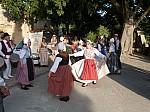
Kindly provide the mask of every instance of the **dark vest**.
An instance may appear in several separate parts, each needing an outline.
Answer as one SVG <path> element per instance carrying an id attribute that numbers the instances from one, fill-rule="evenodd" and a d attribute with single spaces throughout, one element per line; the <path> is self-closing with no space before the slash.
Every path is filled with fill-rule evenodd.
<path id="1" fill-rule="evenodd" d="M 65 58 L 65 57 L 59 54 L 55 56 L 57 57 L 61 57 L 62 59 L 62 60 L 59 64 L 59 66 L 68 65 L 69 63 L 69 57 Z"/>
<path id="2" fill-rule="evenodd" d="M 7 52 L 7 49 L 4 42 L 2 41 L 0 41 L 2 45 L 2 52 L 6 55 L 11 55 L 12 51 L 11 52 Z"/>
<path id="3" fill-rule="evenodd" d="M 121 51 L 121 43 L 119 39 L 119 44 L 118 51 Z M 114 42 L 115 48 L 115 52 L 117 52 L 117 50 L 116 41 Z"/>

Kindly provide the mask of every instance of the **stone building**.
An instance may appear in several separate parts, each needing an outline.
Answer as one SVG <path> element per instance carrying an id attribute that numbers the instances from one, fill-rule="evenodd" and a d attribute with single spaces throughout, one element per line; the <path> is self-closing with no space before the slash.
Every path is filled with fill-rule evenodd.
<path id="1" fill-rule="evenodd" d="M 21 24 L 16 24 L 15 22 L 11 21 L 8 20 L 7 16 L 8 16 L 6 12 L 2 7 L 0 3 L 0 18 L 1 16 L 0 21 L 0 32 L 7 32 L 11 35 L 10 37 L 14 42 L 14 43 L 18 44 L 18 42 L 20 42 L 23 38 L 28 36 L 29 35 L 30 27 L 31 26 L 27 26 L 29 25 L 25 23 Z"/>

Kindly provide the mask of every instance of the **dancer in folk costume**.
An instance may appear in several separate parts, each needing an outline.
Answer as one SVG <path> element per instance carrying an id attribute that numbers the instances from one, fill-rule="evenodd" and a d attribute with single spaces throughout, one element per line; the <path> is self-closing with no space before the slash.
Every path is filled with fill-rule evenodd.
<path id="1" fill-rule="evenodd" d="M 111 38 L 109 42 L 110 45 L 108 53 L 109 59 L 108 57 L 107 63 L 109 70 L 111 74 L 117 73 L 118 74 L 119 67 L 118 64 L 118 57 L 116 53 L 115 52 L 114 38 Z"/>
<path id="2" fill-rule="evenodd" d="M 70 56 L 70 59 L 72 63 L 73 64 L 82 59 L 84 59 L 84 56 L 77 56 L 79 57 Z M 86 48 L 82 45 L 86 44 L 81 40 L 80 39 L 79 44 L 77 47 L 76 52 L 78 52 L 84 50 Z"/>
<path id="3" fill-rule="evenodd" d="M 106 61 L 106 57 L 100 53 L 97 49 L 92 47 L 92 45 L 91 41 L 88 40 L 86 43 L 86 47 L 85 49 L 81 51 L 70 55 L 71 57 L 72 55 L 76 57 L 79 56 L 83 56 L 84 54 L 85 59 L 83 59 L 79 61 L 72 65 L 72 71 L 77 81 L 81 82 L 83 83 L 82 87 L 85 87 L 89 84 L 87 83 L 93 82 L 93 84 L 96 84 L 96 81 L 109 73 L 109 71 L 106 64 L 104 62 Z"/>
<path id="4" fill-rule="evenodd" d="M 73 82 L 75 79 L 73 75 L 71 70 L 72 70 L 71 66 L 69 64 L 69 56 L 66 51 L 62 51 L 64 50 L 61 46 L 58 51 L 59 53 L 56 55 L 53 66 L 52 67 L 49 72 L 48 77 L 49 77 L 48 84 L 48 93 L 57 95 L 62 96 L 59 99 L 59 100 L 67 102 L 70 98 L 69 97 L 74 84 Z"/>
<path id="5" fill-rule="evenodd" d="M 29 88 L 27 87 L 34 87 L 31 85 L 31 81 L 35 80 L 34 79 L 34 73 L 35 75 L 34 69 L 34 65 L 33 61 L 31 57 L 32 57 L 31 48 L 30 50 L 31 42 L 29 38 L 24 38 L 24 45 L 22 49 L 21 50 L 20 56 L 20 60 L 18 64 L 16 75 L 16 81 L 19 83 L 21 83 L 21 89 L 28 90 Z"/>
<path id="6" fill-rule="evenodd" d="M 46 37 L 44 37 L 43 36 L 42 41 L 40 48 L 40 65 L 43 66 L 43 65 L 48 66 L 48 52 L 46 40 Z"/>
<path id="7" fill-rule="evenodd" d="M 79 44 L 77 48 L 77 52 L 84 50 L 85 47 L 83 46 L 85 45 L 84 41 L 80 40 L 79 43 Z"/>
<path id="8" fill-rule="evenodd" d="M 72 43 L 71 48 L 73 53 L 77 52 L 77 48 L 79 43 L 78 37 L 76 35 L 72 41 Z"/>

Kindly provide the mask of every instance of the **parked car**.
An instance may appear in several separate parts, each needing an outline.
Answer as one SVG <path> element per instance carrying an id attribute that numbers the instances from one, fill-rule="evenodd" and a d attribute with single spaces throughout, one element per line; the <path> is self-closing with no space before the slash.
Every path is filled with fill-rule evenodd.
<path id="1" fill-rule="evenodd" d="M 19 55 L 21 50 L 23 46 L 23 41 L 24 40 L 20 41 L 18 45 L 17 45 L 13 51 L 13 53 L 15 53 Z M 39 59 L 40 60 L 39 54 L 37 53 L 32 53 L 32 58 L 34 62 L 35 65 L 39 65 L 40 63 Z"/>

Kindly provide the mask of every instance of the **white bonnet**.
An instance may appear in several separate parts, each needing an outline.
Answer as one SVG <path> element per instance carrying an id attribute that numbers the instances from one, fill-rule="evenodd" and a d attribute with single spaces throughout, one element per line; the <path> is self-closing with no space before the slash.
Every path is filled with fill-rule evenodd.
<path id="1" fill-rule="evenodd" d="M 60 39 L 61 42 L 64 41 L 64 37 L 61 36 Z"/>
<path id="2" fill-rule="evenodd" d="M 80 39 L 79 44 L 83 43 L 82 39 L 81 41 Z"/>
<path id="3" fill-rule="evenodd" d="M 92 46 L 93 42 L 91 40 L 87 40 L 87 42 L 89 42 Z"/>
<path id="4" fill-rule="evenodd" d="M 114 44 L 114 38 L 112 38 L 111 37 L 110 42 L 113 42 Z"/>
<path id="5" fill-rule="evenodd" d="M 23 41 L 24 41 L 24 44 L 27 44 L 29 39 L 28 37 L 25 37 Z"/>

